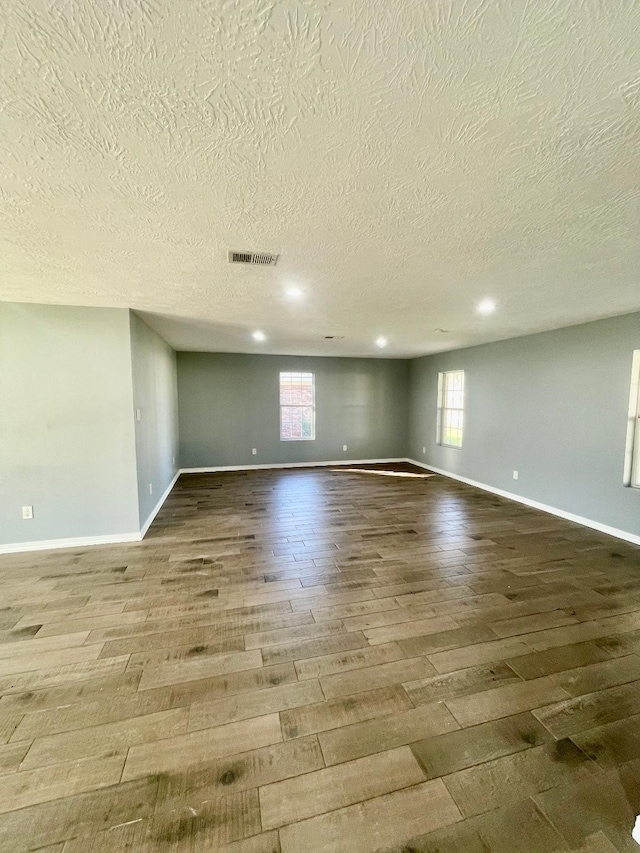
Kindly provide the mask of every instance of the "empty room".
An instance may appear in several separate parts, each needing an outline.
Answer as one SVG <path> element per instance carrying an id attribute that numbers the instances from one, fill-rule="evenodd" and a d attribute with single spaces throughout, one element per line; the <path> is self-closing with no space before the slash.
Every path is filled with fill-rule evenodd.
<path id="1" fill-rule="evenodd" d="M 640 853 L 640 3 L 627 0 L 5 0 L 0 13 L 0 853 Z"/>

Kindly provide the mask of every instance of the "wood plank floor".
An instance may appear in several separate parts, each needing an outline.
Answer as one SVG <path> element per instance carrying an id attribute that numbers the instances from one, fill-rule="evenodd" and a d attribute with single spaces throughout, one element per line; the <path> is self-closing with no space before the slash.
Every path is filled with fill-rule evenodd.
<path id="1" fill-rule="evenodd" d="M 0 556 L 0 853 L 153 853 L 381 853 L 551 853 L 621 853 L 638 851 L 630 832 L 640 808 L 640 548 L 438 476 L 424 477 L 408 466 L 397 466 L 399 477 L 383 467 L 362 472 L 315 469 L 182 476 L 142 544 Z"/>

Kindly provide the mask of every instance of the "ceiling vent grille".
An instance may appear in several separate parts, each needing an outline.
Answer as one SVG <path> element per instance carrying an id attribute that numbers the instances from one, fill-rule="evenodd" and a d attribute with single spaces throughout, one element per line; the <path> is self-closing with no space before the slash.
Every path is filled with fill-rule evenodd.
<path id="1" fill-rule="evenodd" d="M 268 253 L 228 251 L 228 261 L 232 264 L 242 264 L 274 266 L 277 262 L 279 255 Z"/>

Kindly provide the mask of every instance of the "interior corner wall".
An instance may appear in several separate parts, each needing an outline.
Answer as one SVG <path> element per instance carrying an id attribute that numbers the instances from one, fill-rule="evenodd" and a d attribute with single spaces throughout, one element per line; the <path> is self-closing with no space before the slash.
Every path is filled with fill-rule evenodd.
<path id="1" fill-rule="evenodd" d="M 170 346 L 135 313 L 130 312 L 131 334 L 131 360 L 135 433 L 137 489 L 139 512 L 139 525 L 142 530 L 153 516 L 166 491 L 171 486 L 178 469 L 178 423 L 176 354 Z"/>
<path id="2" fill-rule="evenodd" d="M 640 314 L 633 314 L 417 359 L 410 362 L 410 395 L 409 457 L 441 470 L 598 523 L 635 536 L 640 535 L 640 491 L 622 485 L 633 349 L 640 349 Z M 465 370 L 465 401 L 464 442 L 460 450 L 436 444 L 436 417 L 438 372 L 457 369 Z M 513 480 L 513 470 L 518 471 L 518 480 Z"/>
<path id="3" fill-rule="evenodd" d="M 100 309 L 0 302 L 0 547 L 45 544 L 54 540 L 99 539 L 103 537 L 134 537 L 139 529 L 133 417 L 129 312 L 124 309 Z M 23 520 L 21 507 L 33 506 L 33 520 Z"/>
<path id="4" fill-rule="evenodd" d="M 177 356 L 178 376 L 180 459 L 183 468 L 326 462 L 345 460 L 401 458 L 406 455 L 408 400 L 408 364 L 404 360 L 353 358 L 338 358 L 179 352 Z M 312 441 L 279 441 L 279 375 L 280 371 L 309 371 L 315 374 L 316 411 L 316 439 Z"/>

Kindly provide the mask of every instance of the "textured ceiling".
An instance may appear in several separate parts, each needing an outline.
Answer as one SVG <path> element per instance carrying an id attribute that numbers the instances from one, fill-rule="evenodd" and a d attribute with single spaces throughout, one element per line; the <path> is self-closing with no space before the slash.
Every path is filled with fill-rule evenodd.
<path id="1" fill-rule="evenodd" d="M 0 299 L 132 308 L 140 311 L 176 348 L 359 355 L 372 354 L 376 335 L 389 337 L 388 355 L 412 355 L 537 331 L 640 309 L 638 220 L 640 117 L 640 3 L 626 0 L 392 0 L 3 0 L 0 12 Z M 279 252 L 276 268 L 228 266 L 228 248 Z M 497 299 L 500 309 L 490 317 L 478 317 L 473 307 L 485 295 Z M 283 293 L 293 283 L 304 289 L 304 299 L 292 302 Z M 249 338 L 257 327 L 269 336 L 260 346 Z"/>

